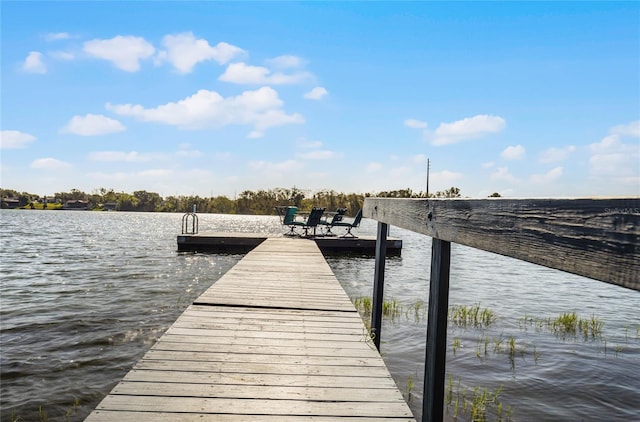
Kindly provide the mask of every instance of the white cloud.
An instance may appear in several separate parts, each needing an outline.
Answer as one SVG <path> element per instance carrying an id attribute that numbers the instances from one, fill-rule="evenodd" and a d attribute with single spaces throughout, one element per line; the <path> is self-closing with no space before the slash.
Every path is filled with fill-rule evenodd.
<path id="1" fill-rule="evenodd" d="M 405 166 L 400 166 L 402 167 L 397 167 L 390 169 L 389 173 L 391 177 L 400 177 L 408 175 L 412 171 L 411 167 Z"/>
<path id="2" fill-rule="evenodd" d="M 303 67 L 305 65 L 305 61 L 299 57 L 291 55 L 283 55 L 267 60 L 267 64 L 275 68 L 282 69 Z"/>
<path id="3" fill-rule="evenodd" d="M 369 173 L 376 172 L 382 169 L 383 165 L 377 162 L 370 162 L 366 167 L 365 171 Z"/>
<path id="4" fill-rule="evenodd" d="M 176 154 L 178 157 L 191 158 L 195 158 L 203 156 L 202 152 L 198 150 L 184 148 L 177 151 Z"/>
<path id="5" fill-rule="evenodd" d="M 180 192 L 187 186 L 204 191 L 209 191 L 210 187 L 207 183 L 215 177 L 210 170 L 196 169 L 183 169 L 179 170 L 162 168 L 153 168 L 138 171 L 128 172 L 120 172 L 114 171 L 89 173 L 92 185 L 96 186 L 115 186 L 117 190 L 121 190 L 130 192 L 138 190 L 156 191 L 163 196 L 172 195 Z"/>
<path id="6" fill-rule="evenodd" d="M 89 160 L 96 161 L 119 162 L 117 161 L 126 162 L 143 162 L 152 160 L 153 156 L 149 154 L 141 154 L 135 151 L 128 152 L 116 151 L 97 151 L 89 154 Z"/>
<path id="7" fill-rule="evenodd" d="M 515 178 L 509 171 L 507 167 L 500 167 L 490 175 L 490 179 L 494 181 L 503 181 L 514 184 L 518 183 L 519 179 Z"/>
<path id="8" fill-rule="evenodd" d="M 116 105 L 107 104 L 105 108 L 120 115 L 131 116 L 143 121 L 152 122 L 157 122 L 176 126 L 182 129 L 199 129 L 207 127 L 222 127 L 230 125 L 244 125 L 253 126 L 254 130 L 250 133 L 250 137 L 260 137 L 266 129 L 277 126 L 298 123 L 304 123 L 304 119 L 299 113 L 287 114 L 281 108 L 283 103 L 275 90 L 269 87 L 263 87 L 253 91 L 246 91 L 235 97 L 224 98 L 215 91 L 200 90 L 195 94 L 182 100 L 161 105 L 155 108 L 144 108 L 143 106 L 130 104 Z"/>
<path id="9" fill-rule="evenodd" d="M 45 40 L 49 42 L 58 40 L 62 40 L 71 38 L 70 34 L 66 32 L 60 32 L 56 33 L 49 33 L 45 35 Z"/>
<path id="10" fill-rule="evenodd" d="M 137 72 L 140 68 L 140 61 L 152 57 L 155 51 L 154 47 L 142 37 L 126 36 L 119 35 L 113 38 L 104 40 L 100 39 L 95 39 L 84 43 L 83 48 L 86 53 L 94 57 L 110 61 L 119 69 L 130 72 Z"/>
<path id="11" fill-rule="evenodd" d="M 296 171 L 302 169 L 303 167 L 302 163 L 294 160 L 287 160 L 277 163 L 260 160 L 261 161 L 253 161 L 249 163 L 250 167 L 255 170 L 260 170 L 266 172 L 279 172 Z"/>
<path id="12" fill-rule="evenodd" d="M 304 98 L 314 100 L 319 100 L 328 95 L 328 91 L 323 87 L 315 87 L 310 91 L 304 94 Z"/>
<path id="13" fill-rule="evenodd" d="M 465 140 L 478 139 L 488 134 L 501 132 L 505 127 L 506 123 L 502 117 L 487 115 L 477 115 L 475 116 L 450 123 L 441 123 L 431 136 L 433 145 L 445 145 L 457 143 Z"/>
<path id="14" fill-rule="evenodd" d="M 222 81 L 238 84 L 261 85 L 269 85 L 296 84 L 312 78 L 310 73 L 302 71 L 289 74 L 284 74 L 280 72 L 272 73 L 267 67 L 248 65 L 242 62 L 230 64 L 225 71 L 218 79 Z"/>
<path id="15" fill-rule="evenodd" d="M 31 168 L 49 170 L 59 170 L 66 169 L 71 167 L 71 165 L 63 161 L 52 158 L 40 158 L 42 159 L 37 159 L 32 162 L 30 166 Z"/>
<path id="16" fill-rule="evenodd" d="M 232 154 L 229 152 L 217 152 L 214 154 L 214 158 L 217 160 L 222 161 L 226 161 L 232 158 Z"/>
<path id="17" fill-rule="evenodd" d="M 525 148 L 521 145 L 514 146 L 509 146 L 501 153 L 501 157 L 506 160 L 516 160 L 523 159 L 525 155 Z"/>
<path id="18" fill-rule="evenodd" d="M 482 168 L 491 168 L 496 164 L 493 162 L 486 162 L 482 163 Z"/>
<path id="19" fill-rule="evenodd" d="M 264 132 L 259 130 L 253 130 L 252 132 L 251 130 L 247 136 L 247 137 L 251 139 L 256 139 L 260 138 L 264 136 Z"/>
<path id="20" fill-rule="evenodd" d="M 126 151 L 101 151 L 91 152 L 87 158 L 92 161 L 115 162 L 147 162 L 161 160 L 174 160 L 177 158 L 195 158 L 203 156 L 202 152 L 185 147 L 182 147 L 172 154 L 168 153 L 140 153 L 136 151 L 124 152 Z"/>
<path id="21" fill-rule="evenodd" d="M 321 148 L 323 144 L 321 141 L 315 141 L 303 139 L 298 139 L 296 142 L 297 147 L 305 149 L 314 149 Z"/>
<path id="22" fill-rule="evenodd" d="M 455 172 L 447 170 L 445 170 L 438 172 L 431 172 L 429 176 L 430 186 L 439 186 L 445 189 L 455 185 L 456 183 L 464 177 L 463 173 Z M 436 190 L 430 188 L 429 191 L 431 192 Z"/>
<path id="23" fill-rule="evenodd" d="M 42 60 L 43 56 L 41 52 L 33 51 L 28 54 L 21 68 L 26 72 L 33 73 L 46 74 L 47 70 Z"/>
<path id="24" fill-rule="evenodd" d="M 18 131 L 12 130 L 4 130 L 0 132 L 0 149 L 16 149 L 25 148 L 28 144 L 36 139 L 36 137 L 30 134 Z"/>
<path id="25" fill-rule="evenodd" d="M 168 169 L 148 169 L 138 172 L 138 176 L 145 179 L 155 180 L 162 179 L 170 179 L 173 175 L 175 171 Z"/>
<path id="26" fill-rule="evenodd" d="M 413 162 L 417 164 L 422 164 L 427 162 L 427 159 L 426 155 L 422 154 L 418 154 L 413 157 Z"/>
<path id="27" fill-rule="evenodd" d="M 229 65 L 224 73 L 219 78 L 219 80 L 242 84 L 268 84 L 267 80 L 267 76 L 270 72 L 269 68 L 258 66 L 249 66 L 241 62 L 239 63 L 233 63 Z"/>
<path id="28" fill-rule="evenodd" d="M 414 119 L 407 119 L 404 121 L 404 125 L 411 128 L 420 129 L 426 129 L 428 125 L 427 122 L 422 121 Z"/>
<path id="29" fill-rule="evenodd" d="M 616 126 L 610 129 L 610 134 L 597 143 L 593 143 L 589 147 L 591 154 L 589 161 L 589 174 L 594 178 L 608 183 L 629 185 L 637 191 L 640 184 L 640 144 L 636 141 L 627 144 L 623 142 L 623 138 L 640 138 L 640 121 L 635 121 L 625 125 Z"/>
<path id="30" fill-rule="evenodd" d="M 559 162 L 565 160 L 569 155 L 577 150 L 576 146 L 570 145 L 570 146 L 559 148 L 552 147 L 542 152 L 540 156 L 540 162 L 544 163 L 548 163 Z"/>
<path id="31" fill-rule="evenodd" d="M 314 150 L 316 151 L 311 151 L 307 153 L 303 153 L 298 155 L 300 158 L 307 159 L 312 159 L 316 160 L 321 159 L 329 159 L 338 158 L 342 155 L 332 151 L 326 150 Z"/>
<path id="32" fill-rule="evenodd" d="M 47 53 L 49 56 L 57 60 L 68 61 L 72 60 L 75 58 L 74 54 L 68 52 L 62 51 L 52 51 Z"/>
<path id="33" fill-rule="evenodd" d="M 107 117 L 103 115 L 88 114 L 84 116 L 74 116 L 63 130 L 63 132 L 71 133 L 82 136 L 93 136 L 119 132 L 124 131 L 126 128 L 118 121 Z"/>
<path id="34" fill-rule="evenodd" d="M 529 179 L 532 184 L 547 184 L 551 183 L 555 181 L 561 177 L 563 173 L 563 167 L 559 166 L 561 167 L 556 167 L 543 174 L 535 174 L 531 175 Z"/>
<path id="35" fill-rule="evenodd" d="M 640 138 L 640 120 L 637 120 L 625 125 L 621 125 L 615 126 L 610 129 L 610 133 L 623 136 L 628 136 L 633 137 Z"/>
<path id="36" fill-rule="evenodd" d="M 196 39 L 192 31 L 174 35 L 166 35 L 163 39 L 162 44 L 167 49 L 158 53 L 158 61 L 167 61 L 173 65 L 180 73 L 190 73 L 195 65 L 201 62 L 209 60 L 213 60 L 220 64 L 224 64 L 239 56 L 245 55 L 245 51 L 240 48 L 224 42 L 218 43 L 214 48 L 204 39 Z"/>
<path id="37" fill-rule="evenodd" d="M 624 149 L 624 145 L 620 140 L 620 136 L 615 134 L 609 135 L 602 139 L 600 142 L 591 144 L 589 147 L 590 151 L 595 154 L 603 154 L 620 151 L 622 149 Z"/>
<path id="38" fill-rule="evenodd" d="M 253 185 L 263 187 L 282 186 L 282 184 L 291 183 L 292 177 L 296 179 L 296 184 L 304 183 L 299 174 L 304 168 L 304 162 L 291 159 L 278 162 L 272 162 L 264 160 L 251 161 L 247 163 L 248 169 L 243 172 L 246 175 L 237 180 L 244 180 L 243 185 L 249 188 Z M 310 172 L 304 172 L 306 177 L 310 176 Z"/>

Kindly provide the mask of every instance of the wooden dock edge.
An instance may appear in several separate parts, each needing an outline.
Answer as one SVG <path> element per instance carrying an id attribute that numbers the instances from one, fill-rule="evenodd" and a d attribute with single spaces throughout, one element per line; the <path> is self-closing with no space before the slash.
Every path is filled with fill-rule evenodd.
<path id="1" fill-rule="evenodd" d="M 248 253 L 269 238 L 283 238 L 282 235 L 271 235 L 256 233 L 235 233 L 212 232 L 199 234 L 182 234 L 177 236 L 178 252 L 244 253 Z M 325 255 L 354 255 L 375 256 L 376 238 L 372 236 L 344 237 L 333 236 L 329 237 L 318 236 L 309 238 L 283 237 L 302 242 L 313 240 Z M 387 256 L 400 256 L 403 244 L 400 238 L 387 238 Z"/>

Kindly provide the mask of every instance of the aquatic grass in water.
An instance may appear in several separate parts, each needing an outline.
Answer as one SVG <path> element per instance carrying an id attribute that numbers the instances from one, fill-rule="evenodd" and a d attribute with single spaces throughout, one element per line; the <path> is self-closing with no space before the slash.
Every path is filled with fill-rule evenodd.
<path id="1" fill-rule="evenodd" d="M 511 370 L 514 371 L 515 369 L 515 358 L 516 346 L 515 339 L 512 335 L 509 339 L 508 343 L 509 349 L 509 358 L 511 366 Z"/>
<path id="2" fill-rule="evenodd" d="M 41 404 L 38 409 L 38 413 L 39 419 L 41 422 L 45 422 L 48 421 L 48 414 L 45 410 L 44 412 L 43 408 Z"/>
<path id="3" fill-rule="evenodd" d="M 415 386 L 415 381 L 413 375 L 410 374 L 407 378 L 405 391 L 403 394 L 407 403 L 411 403 L 413 399 L 413 394 L 412 392 Z"/>
<path id="4" fill-rule="evenodd" d="M 490 341 L 488 337 L 486 336 L 482 336 L 477 340 L 476 347 L 476 357 L 480 359 L 488 355 L 488 345 Z"/>
<path id="5" fill-rule="evenodd" d="M 460 346 L 461 345 L 461 341 L 460 338 L 456 337 L 454 337 L 453 342 L 452 349 L 453 347 L 453 353 L 455 357 L 457 350 Z"/>
<path id="6" fill-rule="evenodd" d="M 472 305 L 453 305 L 448 309 L 448 328 L 459 329 L 479 334 L 475 340 L 469 339 L 467 334 L 461 336 L 455 335 L 451 337 L 450 359 L 474 355 L 482 362 L 498 357 L 509 361 L 509 368 L 505 370 L 515 373 L 517 365 L 527 369 L 526 362 L 530 361 L 531 367 L 538 366 L 545 354 L 540 352 L 538 345 L 532 343 L 513 334 L 492 334 L 492 325 L 499 319 L 491 308 L 483 308 L 479 303 Z M 517 326 L 522 330 L 527 331 L 533 326 L 537 334 L 550 333 L 561 341 L 569 338 L 589 340 L 599 340 L 603 342 L 605 353 L 617 358 L 624 357 L 628 350 L 626 344 L 640 338 L 640 329 L 634 323 L 624 327 L 622 337 L 625 344 L 616 343 L 608 348 L 604 334 L 604 324 L 598 316 L 582 317 L 575 312 L 563 312 L 552 318 L 539 318 L 528 314 L 521 318 L 514 318 Z M 501 387 L 496 392 L 482 387 L 462 388 L 450 374 L 445 391 L 445 399 L 449 418 L 455 421 L 461 420 L 480 421 L 490 420 L 505 421 L 513 419 L 513 408 L 504 404 L 500 399 Z M 394 298 L 383 302 L 383 318 L 397 322 L 402 315 L 409 321 L 420 322 L 426 313 L 427 308 L 422 300 L 410 305 L 401 302 Z M 352 300 L 361 313 L 371 314 L 371 298 L 363 296 Z M 413 400 L 414 379 L 410 377 L 405 380 L 406 386 L 402 394 L 409 403 Z M 476 348 L 463 349 L 464 343 L 474 340 Z M 518 354 L 524 362 L 519 364 Z"/>
<path id="7" fill-rule="evenodd" d="M 383 316 L 389 317 L 390 319 L 394 320 L 402 314 L 402 307 L 398 301 L 399 300 L 395 299 L 387 300 L 383 301 L 383 308 L 382 312 Z"/>
<path id="8" fill-rule="evenodd" d="M 360 297 L 352 298 L 352 301 L 357 310 L 365 315 L 370 315 L 372 311 L 372 307 L 371 298 L 367 296 L 358 296 Z"/>
<path id="9" fill-rule="evenodd" d="M 579 325 L 578 322 L 578 318 L 577 313 L 573 312 L 571 313 L 563 313 L 559 316 L 552 320 L 550 318 L 548 325 L 551 330 L 557 335 L 561 336 L 574 334 L 575 335 Z"/>
<path id="10" fill-rule="evenodd" d="M 409 306 L 405 314 L 406 319 L 410 319 L 410 314 L 412 314 L 415 322 L 419 322 L 425 317 L 427 309 L 425 305 L 425 302 L 421 300 L 417 300 L 415 303 Z"/>
<path id="11" fill-rule="evenodd" d="M 518 320 L 519 327 L 526 330 L 528 326 L 535 326 L 536 332 L 540 332 L 545 328 L 561 339 L 571 338 L 577 338 L 580 334 L 585 340 L 601 338 L 603 334 L 604 322 L 599 318 L 594 315 L 586 318 L 581 317 L 575 312 L 563 312 L 557 317 L 543 319 L 525 315 L 525 317 Z"/>
<path id="12" fill-rule="evenodd" d="M 415 322 L 420 322 L 426 312 L 426 308 L 422 300 L 418 300 L 412 304 L 406 305 L 394 298 L 383 300 L 382 313 L 383 318 L 396 322 L 404 315 L 407 320 L 412 320 Z M 372 312 L 372 299 L 368 296 L 357 296 L 350 299 L 364 320 L 370 319 Z"/>
<path id="13" fill-rule="evenodd" d="M 468 394 L 469 390 L 465 387 L 461 387 L 461 382 L 460 378 L 454 385 L 453 375 L 449 374 L 448 381 L 445 392 L 445 396 L 446 412 L 452 415 L 454 421 L 464 418 L 463 420 L 478 421 L 488 421 L 492 415 L 492 420 L 503 421 L 511 421 L 513 417 L 513 409 L 508 405 L 505 411 L 504 405 L 500 398 L 503 389 L 502 385 L 494 391 L 478 386 L 474 387 L 472 393 Z"/>
<path id="14" fill-rule="evenodd" d="M 80 400 L 76 397 L 71 407 L 67 408 L 64 414 L 64 421 L 70 421 L 72 416 L 78 413 L 78 408 L 80 404 Z M 47 422 L 49 419 L 49 414 L 43 405 L 39 405 L 37 411 L 38 420 L 41 422 Z M 12 422 L 19 422 L 24 420 L 21 416 L 17 415 L 16 412 L 12 411 L 8 419 Z"/>
<path id="15" fill-rule="evenodd" d="M 598 337 L 602 335 L 603 328 L 604 326 L 604 322 L 592 315 L 589 320 L 581 322 L 582 326 L 582 330 L 586 338 L 587 333 L 593 338 Z"/>
<path id="16" fill-rule="evenodd" d="M 481 308 L 479 304 L 473 305 L 454 305 L 450 307 L 448 314 L 449 321 L 456 326 L 463 328 L 471 327 L 478 328 L 486 328 L 492 325 L 496 321 L 496 317 L 493 311 L 488 308 Z"/>

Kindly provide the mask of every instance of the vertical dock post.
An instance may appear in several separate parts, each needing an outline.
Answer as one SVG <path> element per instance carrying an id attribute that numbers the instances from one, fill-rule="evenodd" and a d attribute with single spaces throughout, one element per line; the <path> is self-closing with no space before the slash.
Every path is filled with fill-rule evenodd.
<path id="1" fill-rule="evenodd" d="M 449 290 L 450 260 L 451 242 L 433 238 L 430 280 L 430 286 L 427 329 L 427 342 L 425 360 L 424 392 L 422 419 L 426 421 L 443 421 L 446 353 L 447 321 Z"/>
<path id="2" fill-rule="evenodd" d="M 371 324 L 371 332 L 376 349 L 380 350 L 381 327 L 382 319 L 383 302 L 384 278 L 388 224 L 378 222 L 375 255 L 374 281 L 372 307 Z"/>

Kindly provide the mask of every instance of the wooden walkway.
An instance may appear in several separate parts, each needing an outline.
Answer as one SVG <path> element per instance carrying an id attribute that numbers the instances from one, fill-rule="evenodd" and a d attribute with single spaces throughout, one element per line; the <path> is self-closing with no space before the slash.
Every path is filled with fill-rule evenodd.
<path id="1" fill-rule="evenodd" d="M 204 421 L 414 421 L 412 414 L 369 337 L 360 317 L 314 242 L 297 239 L 269 238 L 247 255 L 192 304 L 88 417 L 86 421 Z"/>

